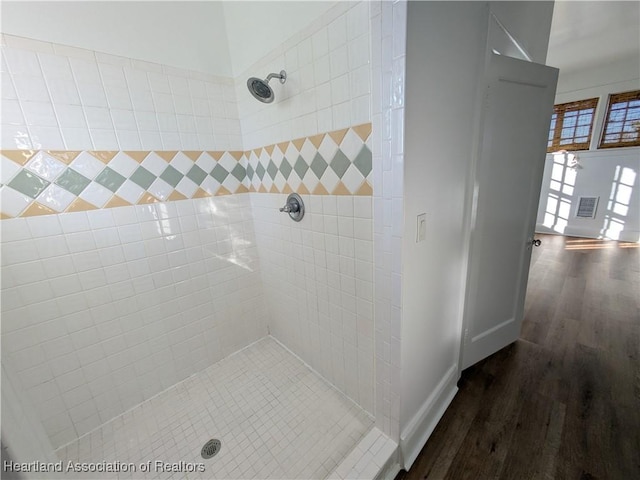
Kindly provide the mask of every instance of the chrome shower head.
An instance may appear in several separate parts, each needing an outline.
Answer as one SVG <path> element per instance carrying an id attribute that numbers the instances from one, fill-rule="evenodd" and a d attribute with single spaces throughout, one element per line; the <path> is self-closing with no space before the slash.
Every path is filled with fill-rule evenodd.
<path id="1" fill-rule="evenodd" d="M 274 92 L 268 84 L 272 78 L 278 78 L 281 84 L 284 84 L 286 80 L 286 72 L 282 70 L 278 73 L 270 73 L 265 80 L 254 77 L 249 78 L 247 81 L 247 86 L 251 94 L 258 100 L 264 103 L 272 103 L 275 98 Z"/>

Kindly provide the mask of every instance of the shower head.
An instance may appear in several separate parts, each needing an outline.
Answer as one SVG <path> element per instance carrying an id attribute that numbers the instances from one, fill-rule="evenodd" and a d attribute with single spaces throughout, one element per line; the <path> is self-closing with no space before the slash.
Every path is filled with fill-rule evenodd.
<path id="1" fill-rule="evenodd" d="M 286 72 L 282 70 L 278 73 L 270 73 L 265 80 L 254 77 L 249 78 L 247 81 L 247 86 L 251 94 L 258 100 L 264 103 L 272 103 L 275 98 L 274 92 L 268 84 L 272 78 L 278 78 L 281 84 L 284 84 L 286 80 Z"/>

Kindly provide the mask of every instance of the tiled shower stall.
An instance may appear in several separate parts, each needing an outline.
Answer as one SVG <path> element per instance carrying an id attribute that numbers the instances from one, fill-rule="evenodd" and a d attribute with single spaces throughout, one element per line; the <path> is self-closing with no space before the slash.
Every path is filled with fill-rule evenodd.
<path id="1" fill-rule="evenodd" d="M 2 151 L 1 162 L 3 445 L 18 461 L 131 462 L 138 470 L 107 474 L 102 478 L 373 478 L 395 461 L 398 424 L 399 259 L 391 256 L 394 226 L 403 216 L 391 216 L 401 200 L 401 148 L 391 144 L 391 128 L 402 128 L 402 41 L 406 10 L 404 2 L 339 3 L 236 78 L 221 77 L 79 48 L 2 34 Z M 143 472 L 139 466 L 149 460 L 199 463 L 201 445 L 212 436 L 223 441 L 219 455 L 205 462 L 205 472 Z M 272 105 L 259 104 L 246 90 L 246 77 L 286 69 L 289 83 L 273 86 L 278 100 Z M 291 191 L 301 194 L 306 206 L 306 217 L 298 224 L 279 211 Z M 394 178 L 390 163 L 392 153 L 397 166 Z M 31 473 L 26 478 L 47 477 L 47 473 Z"/>

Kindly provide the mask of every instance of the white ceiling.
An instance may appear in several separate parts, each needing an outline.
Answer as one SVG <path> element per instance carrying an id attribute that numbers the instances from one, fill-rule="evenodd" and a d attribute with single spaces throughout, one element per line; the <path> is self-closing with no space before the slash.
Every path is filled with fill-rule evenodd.
<path id="1" fill-rule="evenodd" d="M 559 68 L 564 72 L 586 69 L 593 66 L 622 58 L 640 57 L 640 1 L 577 1 L 557 0 L 555 4 L 546 64 Z"/>

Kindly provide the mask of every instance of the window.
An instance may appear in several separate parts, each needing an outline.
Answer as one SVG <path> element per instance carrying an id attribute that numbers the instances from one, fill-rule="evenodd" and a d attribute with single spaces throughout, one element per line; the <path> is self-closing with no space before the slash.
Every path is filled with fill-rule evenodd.
<path id="1" fill-rule="evenodd" d="M 548 140 L 547 151 L 551 152 L 559 150 L 588 150 L 590 142 L 593 124 L 598 98 L 593 98 L 585 100 L 555 105 L 552 117 Z"/>
<path id="2" fill-rule="evenodd" d="M 634 146 L 640 146 L 640 90 L 609 95 L 609 102 L 604 124 L 603 134 L 600 143 L 599 148 L 608 148 Z"/>

